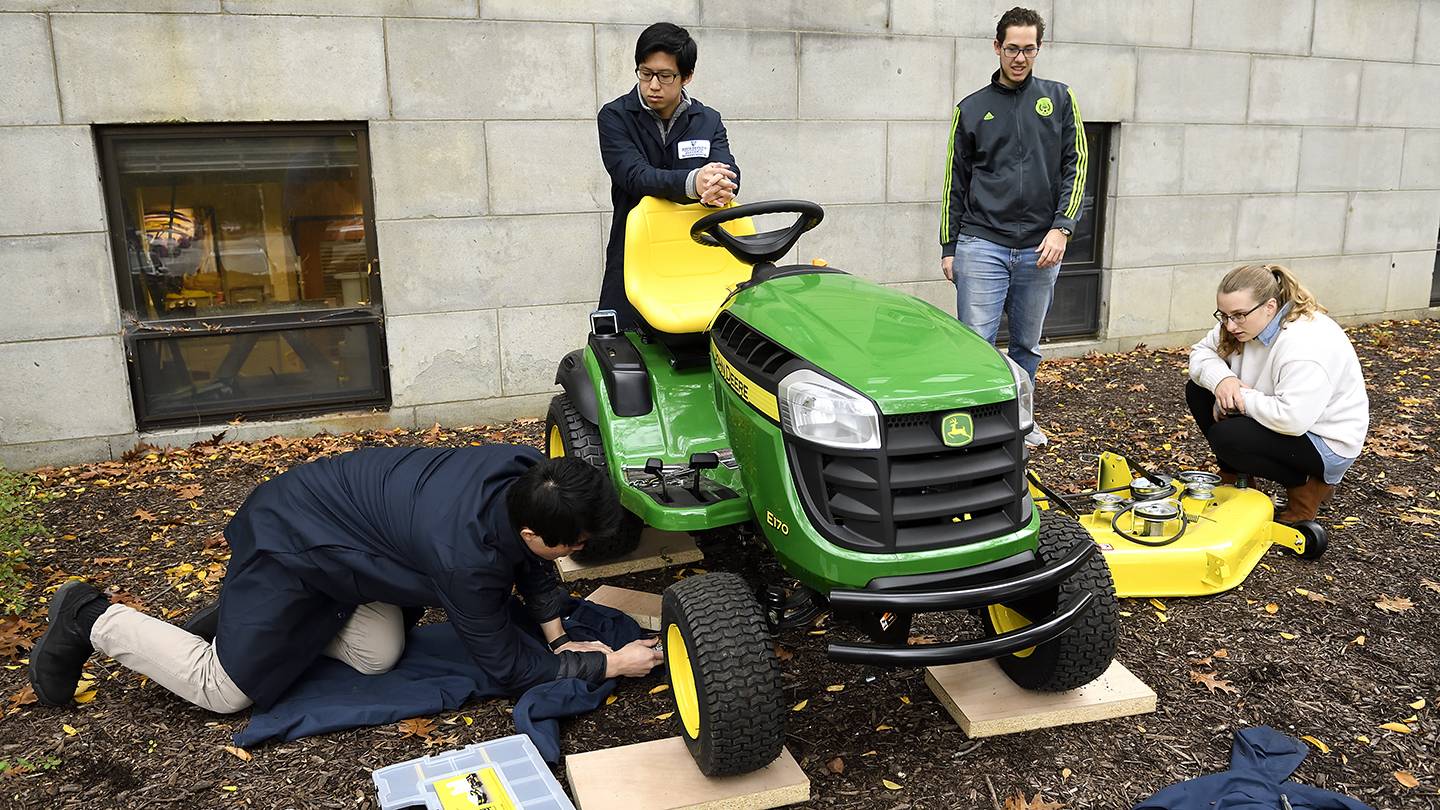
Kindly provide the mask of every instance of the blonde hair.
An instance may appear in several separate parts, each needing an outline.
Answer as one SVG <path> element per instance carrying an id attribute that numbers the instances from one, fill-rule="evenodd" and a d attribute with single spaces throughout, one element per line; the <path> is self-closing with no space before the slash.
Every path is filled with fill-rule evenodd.
<path id="1" fill-rule="evenodd" d="M 1310 318 L 1315 313 L 1328 312 L 1287 268 L 1278 264 L 1250 264 L 1236 267 L 1227 273 L 1220 282 L 1217 292 L 1222 294 L 1248 291 L 1253 294 L 1257 303 L 1265 303 L 1273 297 L 1281 309 L 1288 303 L 1292 306 L 1285 318 L 1286 323 L 1302 317 Z M 1240 350 L 1240 342 L 1222 325 L 1219 338 L 1218 353 L 1222 358 L 1227 358 Z"/>

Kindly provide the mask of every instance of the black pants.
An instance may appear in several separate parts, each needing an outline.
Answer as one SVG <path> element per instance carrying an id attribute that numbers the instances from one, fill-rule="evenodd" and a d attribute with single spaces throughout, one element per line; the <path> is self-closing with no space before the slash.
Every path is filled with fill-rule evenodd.
<path id="1" fill-rule="evenodd" d="M 1266 428 L 1248 416 L 1234 416 L 1218 421 L 1214 417 L 1215 395 L 1211 392 L 1189 380 L 1186 384 L 1186 401 L 1194 420 L 1209 443 L 1223 471 L 1248 474 L 1274 481 L 1286 487 L 1300 486 L 1309 476 L 1323 480 L 1324 462 L 1309 437 L 1283 435 Z"/>

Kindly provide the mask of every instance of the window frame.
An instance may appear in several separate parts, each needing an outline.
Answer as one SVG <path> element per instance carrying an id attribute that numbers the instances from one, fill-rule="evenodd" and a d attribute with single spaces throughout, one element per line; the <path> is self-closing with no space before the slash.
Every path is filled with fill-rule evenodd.
<path id="1" fill-rule="evenodd" d="M 362 122 L 305 122 L 301 123 L 259 123 L 128 125 L 96 125 L 93 129 L 119 306 L 122 320 L 121 332 L 137 426 L 142 431 L 171 427 L 217 424 L 237 418 L 302 416 L 338 410 L 388 410 L 392 400 L 368 133 L 368 126 Z M 124 233 L 125 220 L 115 146 L 127 140 L 155 141 L 170 138 L 255 138 L 318 135 L 347 136 L 356 138 L 358 194 L 365 228 L 368 305 L 318 308 L 276 312 L 240 313 L 144 320 L 134 294 Z M 207 337 L 319 327 L 367 326 L 380 381 L 378 396 L 321 397 L 267 408 L 238 411 L 222 404 L 198 408 L 184 415 L 154 415 L 148 412 L 137 347 L 142 342 L 165 338 L 180 338 L 184 332 Z"/>

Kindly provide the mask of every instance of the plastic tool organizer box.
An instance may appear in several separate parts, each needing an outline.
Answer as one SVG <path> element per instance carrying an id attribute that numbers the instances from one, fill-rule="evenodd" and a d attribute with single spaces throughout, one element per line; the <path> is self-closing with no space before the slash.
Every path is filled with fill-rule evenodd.
<path id="1" fill-rule="evenodd" d="M 375 770 L 371 775 L 376 787 L 381 810 L 423 807 L 436 810 L 576 810 L 539 755 L 532 742 L 524 735 L 512 735 L 450 752 L 417 758 Z"/>

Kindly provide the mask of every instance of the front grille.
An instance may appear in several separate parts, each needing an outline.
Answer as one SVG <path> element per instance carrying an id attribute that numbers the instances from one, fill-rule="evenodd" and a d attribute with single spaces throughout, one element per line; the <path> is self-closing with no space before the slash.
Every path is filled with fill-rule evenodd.
<path id="1" fill-rule="evenodd" d="M 826 538 L 849 549 L 879 553 L 915 551 L 973 543 L 1018 530 L 1030 517 L 1023 511 L 1026 491 L 1023 474 L 1023 437 L 1018 428 L 1018 404 L 1013 401 L 967 409 L 974 423 L 973 441 L 964 447 L 946 447 L 940 435 L 941 420 L 956 410 L 885 416 L 883 447 L 877 451 L 842 451 L 786 437 L 790 462 L 811 519 Z"/>
<path id="2" fill-rule="evenodd" d="M 793 354 L 726 311 L 718 317 L 711 331 L 711 337 L 717 345 L 724 350 L 733 364 L 744 374 L 774 392 L 778 384 L 781 368 L 796 358 Z"/>

